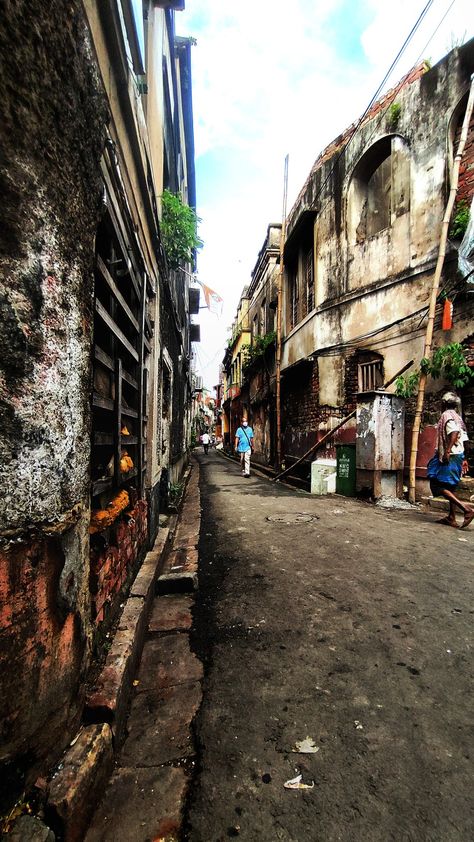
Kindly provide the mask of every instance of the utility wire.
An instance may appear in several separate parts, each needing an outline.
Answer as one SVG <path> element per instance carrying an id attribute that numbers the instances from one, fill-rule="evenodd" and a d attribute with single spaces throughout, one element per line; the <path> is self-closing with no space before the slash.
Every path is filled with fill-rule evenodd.
<path id="1" fill-rule="evenodd" d="M 376 101 L 386 82 L 426 15 L 435 0 L 430 0 L 426 4 L 393 61 L 366 108 L 354 127 L 353 131 L 343 149 L 332 164 L 331 168 L 317 195 L 313 201 L 314 206 L 333 173 L 342 155 L 360 127 L 363 121 L 373 105 Z M 383 112 L 376 126 L 369 139 L 368 143 L 378 129 L 379 124 L 390 104 L 389 103 Z M 267 285 L 273 280 L 271 276 L 265 281 L 264 291 L 266 296 L 267 290 Z M 236 326 L 236 330 L 239 330 L 245 318 L 243 316 Z M 428 41 L 429 44 L 442 23 L 442 20 Z M 416 60 L 415 67 L 419 60 Z M 456 0 L 452 0 L 452 4 Z M 320 211 L 324 210 L 324 206 Z"/>
<path id="2" fill-rule="evenodd" d="M 434 0 L 430 0 L 426 4 L 402 45 L 377 89 L 355 126 L 348 140 L 333 162 L 329 171 L 312 204 L 313 208 L 331 177 L 339 161 L 357 132 L 365 118 L 376 101 L 390 75 L 433 4 Z M 450 4 L 419 54 L 413 66 L 416 67 L 449 13 L 456 0 L 451 0 Z M 377 131 L 392 102 L 388 101 L 386 108 L 382 110 L 364 146 L 365 151 Z M 265 282 L 263 290 L 266 296 L 268 284 L 275 281 L 271 272 Z M 235 331 L 240 330 L 246 317 L 244 315 L 236 324 Z M 319 214 L 323 212 L 333 197 L 329 197 L 320 209 Z M 403 85 L 403 80 L 396 87 Z M 427 314 L 423 313 L 422 321 Z M 404 78 L 408 77 L 410 70 Z M 250 326 L 246 330 L 250 331 Z"/>

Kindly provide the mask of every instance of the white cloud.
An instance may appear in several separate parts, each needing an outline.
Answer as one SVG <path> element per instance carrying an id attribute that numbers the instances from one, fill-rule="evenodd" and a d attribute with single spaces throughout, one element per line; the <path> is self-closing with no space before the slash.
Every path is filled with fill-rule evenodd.
<path id="1" fill-rule="evenodd" d="M 239 4 L 228 0 L 187 0 L 187 11 L 176 16 L 178 33 L 196 36 L 198 45 L 193 49 L 193 88 L 198 186 L 198 198 L 205 195 L 205 203 L 197 208 L 202 219 L 201 234 L 206 246 L 199 258 L 199 276 L 225 298 L 224 316 L 220 321 L 201 310 L 202 336 L 200 355 L 205 382 L 212 386 L 216 381 L 218 364 L 242 287 L 248 282 L 269 222 L 281 220 L 283 161 L 289 152 L 289 208 L 299 191 L 319 151 L 362 113 L 424 6 L 426 0 L 398 0 L 397 4 L 368 0 L 292 0 L 240 0 Z M 425 50 L 425 46 L 451 0 L 435 0 L 417 35 L 389 80 L 393 84 L 421 57 L 437 61 L 450 49 L 452 37 L 461 38 L 472 16 L 471 0 L 457 0 L 442 27 Z M 221 184 L 214 183 L 209 167 L 214 155 L 219 156 L 219 172 L 226 161 Z M 339 36 L 338 26 L 344 28 L 346 40 Z M 205 160 L 207 184 L 203 184 Z"/>

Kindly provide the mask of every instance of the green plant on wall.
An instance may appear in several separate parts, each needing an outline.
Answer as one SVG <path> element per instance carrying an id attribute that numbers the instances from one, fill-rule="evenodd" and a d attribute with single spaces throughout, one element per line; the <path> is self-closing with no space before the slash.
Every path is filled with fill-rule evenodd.
<path id="1" fill-rule="evenodd" d="M 244 354 L 243 368 L 244 372 L 258 359 L 264 356 L 265 353 L 269 347 L 274 345 L 276 340 L 276 331 L 271 331 L 263 336 L 257 335 L 254 339 L 253 344 L 245 344 L 241 347 Z"/>
<path id="2" fill-rule="evenodd" d="M 177 269 L 181 264 L 192 262 L 194 250 L 201 248 L 203 244 L 197 233 L 197 226 L 200 221 L 193 208 L 183 204 L 180 196 L 165 189 L 161 197 L 162 206 L 161 235 L 165 251 L 170 268 Z"/>
<path id="3" fill-rule="evenodd" d="M 395 382 L 397 395 L 406 398 L 412 397 L 417 391 L 420 372 L 435 379 L 442 377 L 446 380 L 455 388 L 460 389 L 467 385 L 474 377 L 474 373 L 467 363 L 464 348 L 460 343 L 451 343 L 434 350 L 433 354 L 431 359 L 423 358 L 420 363 L 420 370 L 406 376 L 399 376 Z"/>
<path id="4" fill-rule="evenodd" d="M 387 117 L 387 123 L 388 127 L 391 131 L 395 131 L 398 125 L 400 119 L 401 113 L 401 106 L 398 102 L 393 102 L 390 106 L 388 110 Z"/>
<path id="5" fill-rule="evenodd" d="M 420 364 L 421 371 L 425 370 L 434 378 L 444 377 L 454 388 L 462 388 L 467 385 L 474 376 L 473 370 L 469 366 L 466 361 L 465 350 L 460 343 L 452 343 L 434 350 L 431 361 L 423 359 Z"/>
<path id="6" fill-rule="evenodd" d="M 418 371 L 408 375 L 402 375 L 397 378 L 395 382 L 396 389 L 396 393 L 399 397 L 408 398 L 412 397 L 417 391 L 420 373 Z"/>
<path id="7" fill-rule="evenodd" d="M 450 227 L 449 232 L 449 238 L 456 240 L 460 240 L 463 238 L 468 226 L 470 215 L 470 211 L 467 203 L 464 199 L 457 203 Z"/>

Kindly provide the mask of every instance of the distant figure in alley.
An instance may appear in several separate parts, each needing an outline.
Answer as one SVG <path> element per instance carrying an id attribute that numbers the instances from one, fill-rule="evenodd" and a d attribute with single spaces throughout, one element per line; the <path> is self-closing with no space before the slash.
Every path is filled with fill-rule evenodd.
<path id="1" fill-rule="evenodd" d="M 251 454 L 253 450 L 253 442 L 254 434 L 252 429 L 248 424 L 247 420 L 243 416 L 241 423 L 235 434 L 235 448 L 240 456 L 242 471 L 242 475 L 247 478 L 250 476 L 250 464 Z"/>
<path id="2" fill-rule="evenodd" d="M 456 515 L 456 506 L 464 512 L 464 519 L 461 528 L 467 527 L 474 518 L 474 509 L 456 497 L 454 492 L 461 479 L 462 475 L 467 472 L 468 467 L 465 459 L 464 446 L 468 438 L 464 421 L 459 413 L 460 407 L 460 400 L 454 392 L 448 392 L 443 395 L 442 402 L 442 414 L 437 426 L 437 450 L 427 466 L 427 474 L 433 496 L 444 496 L 449 502 L 449 515 L 439 522 L 457 528 Z"/>
<path id="3" fill-rule="evenodd" d="M 208 454 L 210 439 L 209 433 L 205 432 L 204 432 L 201 437 L 201 441 L 203 445 L 205 455 L 206 454 Z"/>

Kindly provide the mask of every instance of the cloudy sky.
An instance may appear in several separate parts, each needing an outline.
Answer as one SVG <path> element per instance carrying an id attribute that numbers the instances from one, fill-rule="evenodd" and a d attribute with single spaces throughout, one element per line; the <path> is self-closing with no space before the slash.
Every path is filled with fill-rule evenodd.
<path id="1" fill-rule="evenodd" d="M 177 34 L 196 37 L 197 44 L 193 49 L 193 85 L 198 211 L 201 218 L 200 233 L 205 245 L 198 259 L 198 278 L 225 298 L 222 317 L 200 310 L 201 342 L 196 347 L 198 368 L 207 387 L 212 388 L 217 382 L 219 364 L 243 285 L 247 284 L 270 222 L 281 222 L 284 158 L 289 153 L 288 211 L 299 192 L 319 151 L 362 113 L 426 4 L 427 0 L 298 0 L 186 0 L 186 10 L 176 14 Z M 454 46 L 473 36 L 472 0 L 434 0 L 416 34 L 397 65 L 386 87 L 394 83 L 412 66 L 425 57 L 435 63 Z"/>

